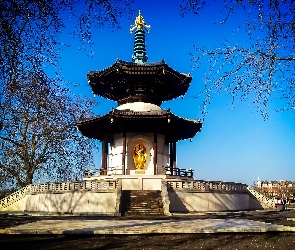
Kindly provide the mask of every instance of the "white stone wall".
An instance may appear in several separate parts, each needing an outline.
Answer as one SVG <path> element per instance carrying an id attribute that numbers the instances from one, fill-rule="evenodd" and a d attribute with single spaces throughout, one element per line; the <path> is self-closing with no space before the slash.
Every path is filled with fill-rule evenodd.
<path id="1" fill-rule="evenodd" d="M 154 175 L 154 151 L 153 147 L 154 135 L 153 133 L 126 133 L 126 155 L 125 160 L 126 174 L 129 175 L 131 170 L 135 170 L 132 153 L 135 145 L 140 142 L 145 146 L 147 154 L 147 159 L 145 169 L 145 173 L 149 175 Z M 113 142 L 110 143 L 109 157 L 108 161 L 109 163 L 109 170 L 108 174 L 122 174 L 122 166 L 123 138 L 123 134 L 118 134 L 113 136 Z M 165 135 L 157 135 L 157 158 L 158 166 L 167 166 L 169 155 L 169 151 L 168 144 L 165 144 Z"/>
<path id="2" fill-rule="evenodd" d="M 154 175 L 154 151 L 153 147 L 154 135 L 153 133 L 144 133 L 140 134 L 132 133 L 126 133 L 126 151 L 125 164 L 126 174 L 130 176 L 130 171 L 134 173 L 135 168 L 133 160 L 132 153 L 135 145 L 140 142 L 144 144 L 147 152 L 147 158 L 145 170 L 145 174 L 150 175 Z M 113 136 L 113 142 L 110 143 L 108 165 L 108 174 L 122 174 L 122 163 L 123 141 L 123 134 L 118 134 Z M 165 142 L 165 138 L 164 135 L 158 135 L 157 140 L 157 162 L 160 169 L 163 166 L 167 166 L 169 155 L 168 157 L 169 151 L 168 146 Z M 118 110 L 148 111 L 154 110 L 158 111 L 162 110 L 161 107 L 151 103 L 139 102 L 135 102 L 131 103 L 126 103 L 121 105 L 116 108 Z"/>
<path id="3" fill-rule="evenodd" d="M 254 203 L 250 198 L 248 193 L 238 193 L 228 192 L 224 193 L 214 192 L 183 192 L 169 190 L 170 207 L 169 208 L 170 212 L 195 212 L 218 211 L 232 211 L 256 209 L 262 209 L 259 203 L 254 204 Z"/>
<path id="4" fill-rule="evenodd" d="M 10 205 L 6 207 L 1 209 L 1 212 L 9 211 L 10 212 L 14 212 L 18 211 L 17 212 L 26 210 L 27 199 L 28 197 L 27 195 L 22 198 L 18 200 Z"/>
<path id="5" fill-rule="evenodd" d="M 59 194 L 54 193 L 32 194 L 28 194 L 22 199 L 3 209 L 2 211 L 26 211 L 30 212 L 69 213 L 86 213 L 107 214 L 111 215 L 115 213 L 116 205 L 116 200 L 117 192 L 89 192 L 78 191 L 76 192 L 61 193 Z"/>
<path id="6" fill-rule="evenodd" d="M 89 192 L 78 191 L 76 192 L 72 192 L 56 194 L 57 193 L 29 194 L 1 211 L 17 211 L 39 212 L 64 213 L 90 213 L 114 215 L 116 211 L 116 204 L 117 192 Z M 263 209 L 259 202 L 250 197 L 248 193 L 240 193 L 226 192 L 222 193 L 216 192 L 185 192 L 169 190 L 168 194 L 169 198 L 169 212 L 182 212 L 186 213 L 216 211 L 229 211 L 248 210 Z M 161 190 L 161 179 L 159 179 L 140 177 L 142 178 L 134 178 L 122 179 L 122 190 Z"/>
<path id="7" fill-rule="evenodd" d="M 163 167 L 162 166 L 166 167 L 168 165 L 169 161 L 169 149 L 168 144 L 165 144 L 165 136 L 163 135 L 158 135 L 157 140 L 158 140 L 157 153 L 157 162 L 159 167 Z"/>
<path id="8" fill-rule="evenodd" d="M 108 174 L 122 174 L 122 158 L 123 146 L 122 144 L 123 134 L 118 134 L 113 136 L 113 142 L 110 143 L 109 153 L 108 158 L 109 156 L 108 163 L 109 170 Z"/>
<path id="9" fill-rule="evenodd" d="M 122 190 L 161 190 L 161 184 L 162 178 L 155 178 L 152 176 L 145 175 L 142 175 L 138 176 L 131 176 L 129 179 L 128 177 L 120 179 L 122 180 Z"/>

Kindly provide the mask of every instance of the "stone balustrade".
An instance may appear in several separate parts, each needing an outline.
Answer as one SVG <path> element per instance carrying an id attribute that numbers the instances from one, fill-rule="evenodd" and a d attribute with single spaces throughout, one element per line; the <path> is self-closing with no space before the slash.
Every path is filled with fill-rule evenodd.
<path id="1" fill-rule="evenodd" d="M 122 167 L 109 167 L 108 169 L 104 169 L 100 168 L 96 169 L 85 169 L 84 172 L 84 178 L 99 177 L 97 176 L 106 175 L 121 175 L 123 174 L 123 170 Z M 193 169 L 189 169 L 175 168 L 160 166 L 162 167 L 158 167 L 158 171 L 157 169 L 158 174 L 162 174 L 171 176 L 175 176 L 184 177 L 193 178 L 193 174 L 194 170 Z"/>
<path id="2" fill-rule="evenodd" d="M 0 200 L 0 211 L 4 208 L 17 201 L 23 198 L 27 193 L 29 189 L 29 186 L 27 186 L 15 192 L 4 198 Z"/>
<path id="3" fill-rule="evenodd" d="M 91 190 L 96 191 L 108 191 L 112 190 L 115 192 L 118 187 L 118 182 L 115 180 L 109 180 L 105 181 L 97 180 L 89 180 L 85 181 L 63 182 L 53 182 L 34 184 L 29 185 L 0 200 L 0 210 L 6 207 L 23 198 L 27 194 L 45 193 L 46 192 L 60 193 L 77 190 L 82 191 L 84 190 L 87 191 Z"/>
<path id="4" fill-rule="evenodd" d="M 196 180 L 192 181 L 172 180 L 167 180 L 166 183 L 168 190 L 171 189 L 184 189 L 188 190 L 209 191 L 232 191 L 247 192 L 247 185 L 245 184 L 232 182 L 212 181 Z"/>
<path id="5" fill-rule="evenodd" d="M 109 167 L 109 169 L 101 169 L 103 168 L 95 169 L 85 169 L 84 172 L 84 178 L 99 177 L 97 176 L 106 175 L 122 175 L 123 171 L 122 167 Z"/>
<path id="6" fill-rule="evenodd" d="M 165 167 L 166 175 L 175 176 L 186 177 L 193 178 L 193 174 L 194 170 L 192 169 L 172 168 L 174 167 Z"/>
<path id="7" fill-rule="evenodd" d="M 104 181 L 98 180 L 89 180 L 85 181 L 78 181 L 68 182 L 48 183 L 32 184 L 28 186 L 28 192 L 31 193 L 37 193 L 51 191 L 58 192 L 62 192 L 76 190 L 103 190 L 116 189 L 117 187 L 117 181 L 113 180 Z"/>
<path id="8" fill-rule="evenodd" d="M 105 175 L 106 171 L 106 170 L 100 168 L 98 169 L 85 169 L 84 172 L 84 178 L 89 178 L 94 176 Z"/>
<path id="9" fill-rule="evenodd" d="M 258 200 L 264 209 L 272 209 L 276 208 L 275 203 L 275 202 L 274 198 L 272 198 L 268 197 L 254 189 L 250 187 L 247 187 L 248 191 Z"/>

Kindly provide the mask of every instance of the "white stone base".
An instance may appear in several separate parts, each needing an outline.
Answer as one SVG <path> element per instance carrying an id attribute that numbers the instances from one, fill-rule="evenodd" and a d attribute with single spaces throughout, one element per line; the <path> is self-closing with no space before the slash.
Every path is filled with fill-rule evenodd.
<path id="1" fill-rule="evenodd" d="M 122 190 L 161 190 L 161 183 L 162 179 L 165 179 L 165 176 L 160 175 L 162 176 L 144 175 L 136 174 L 134 175 L 124 176 L 124 178 L 120 178 L 122 181 Z"/>
<path id="2" fill-rule="evenodd" d="M 87 213 L 102 214 L 113 215 L 116 211 L 116 200 L 117 192 L 98 192 L 72 191 L 74 192 L 60 193 L 49 193 L 51 192 L 36 194 L 28 194 L 23 198 L 17 201 L 11 205 L 7 207 L 2 209 L 1 211 L 7 211 L 11 212 L 16 211 L 39 212 L 56 213 Z"/>
<path id="3" fill-rule="evenodd" d="M 129 170 L 130 175 L 137 175 L 135 176 L 142 175 L 152 175 L 154 174 L 152 169 L 148 169 L 146 170 Z"/>
<path id="4" fill-rule="evenodd" d="M 162 190 L 162 195 L 167 197 L 166 203 L 168 212 L 192 213 L 197 212 L 222 211 L 252 210 L 259 209 L 263 209 L 262 204 L 246 191 L 224 190 L 201 190 L 188 188 L 192 180 L 191 178 L 177 178 L 173 177 L 177 183 L 173 184 L 173 188 L 162 188 L 162 180 L 166 179 L 171 184 L 172 177 L 164 175 L 133 174 L 135 175 L 119 175 L 92 177 L 86 179 L 109 180 L 117 180 L 121 182 L 117 190 L 112 189 L 104 189 L 96 191 L 90 190 L 77 190 L 62 192 L 46 192 L 34 194 L 28 194 L 24 197 L 11 205 L 2 209 L 2 211 L 20 211 L 37 212 L 60 213 L 88 213 L 116 215 L 118 206 L 121 195 L 118 191 L 125 190 Z"/>

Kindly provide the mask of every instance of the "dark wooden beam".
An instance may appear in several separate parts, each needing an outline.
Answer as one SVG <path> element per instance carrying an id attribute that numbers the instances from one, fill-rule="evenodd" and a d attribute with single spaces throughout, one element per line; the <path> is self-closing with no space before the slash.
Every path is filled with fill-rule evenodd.
<path id="1" fill-rule="evenodd" d="M 106 174 L 107 166 L 107 157 L 108 151 L 107 153 L 108 149 L 108 142 L 106 137 L 105 136 L 102 142 L 102 175 L 106 175 L 107 173 Z"/>
<path id="2" fill-rule="evenodd" d="M 169 144 L 169 149 L 170 147 L 169 152 L 170 155 L 169 164 L 171 170 L 173 167 L 173 144 L 171 141 Z"/>
<path id="3" fill-rule="evenodd" d="M 154 175 L 155 175 L 159 174 L 157 172 L 158 167 L 157 164 L 157 133 L 154 133 L 154 146 L 153 144 L 154 152 Z"/>
<path id="4" fill-rule="evenodd" d="M 176 162 L 176 154 L 177 156 L 176 149 L 176 142 L 173 142 L 173 164 L 174 172 L 176 172 L 177 165 Z"/>
<path id="5" fill-rule="evenodd" d="M 108 140 L 106 140 L 105 145 L 105 173 L 104 171 L 105 175 L 107 175 L 108 165 L 108 159 L 109 149 Z"/>
<path id="6" fill-rule="evenodd" d="M 125 166 L 126 150 L 126 134 L 127 133 L 123 132 L 122 147 L 123 145 L 122 156 L 122 174 L 125 175 Z"/>

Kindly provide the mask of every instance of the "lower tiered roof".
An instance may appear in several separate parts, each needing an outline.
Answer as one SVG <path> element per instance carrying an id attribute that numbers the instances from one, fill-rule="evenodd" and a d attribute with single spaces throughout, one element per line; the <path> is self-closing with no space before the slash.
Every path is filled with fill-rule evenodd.
<path id="1" fill-rule="evenodd" d="M 105 115 L 93 117 L 92 118 L 80 119 L 76 124 L 78 128 L 84 136 L 102 141 L 106 137 L 125 132 L 136 133 L 156 133 L 164 135 L 167 142 L 173 142 L 184 139 L 193 138 L 201 129 L 203 123 L 199 120 L 181 118 L 175 115 L 168 110 L 135 111 L 127 110 L 119 110 L 113 109 L 112 111 Z"/>

